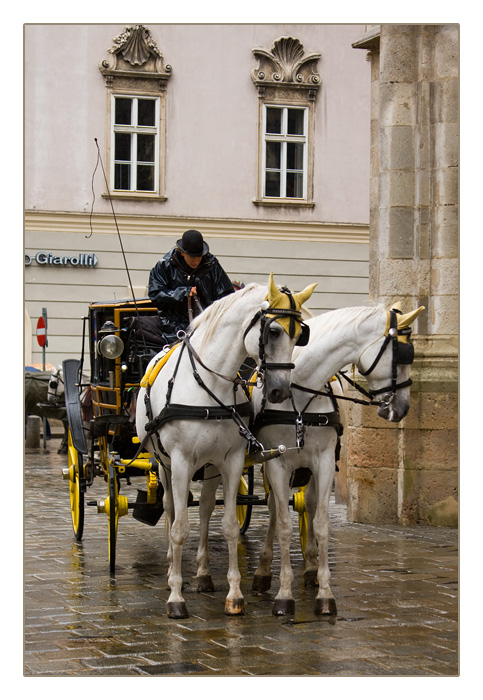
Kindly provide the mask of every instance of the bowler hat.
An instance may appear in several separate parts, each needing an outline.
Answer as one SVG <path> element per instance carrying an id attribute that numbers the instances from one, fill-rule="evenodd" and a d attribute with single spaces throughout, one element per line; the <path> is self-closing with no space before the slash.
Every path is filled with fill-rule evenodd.
<path id="1" fill-rule="evenodd" d="M 204 241 L 200 232 L 196 230 L 188 230 L 183 235 L 181 239 L 177 241 L 177 247 L 186 254 L 192 257 L 199 257 L 203 256 L 209 252 L 209 245 Z"/>

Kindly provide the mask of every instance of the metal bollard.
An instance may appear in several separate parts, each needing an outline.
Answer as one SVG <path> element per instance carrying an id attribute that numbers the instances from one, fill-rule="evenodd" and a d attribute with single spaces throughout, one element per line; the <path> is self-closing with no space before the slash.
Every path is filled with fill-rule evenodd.
<path id="1" fill-rule="evenodd" d="M 32 415 L 27 416 L 26 437 L 26 448 L 40 449 L 40 416 Z"/>

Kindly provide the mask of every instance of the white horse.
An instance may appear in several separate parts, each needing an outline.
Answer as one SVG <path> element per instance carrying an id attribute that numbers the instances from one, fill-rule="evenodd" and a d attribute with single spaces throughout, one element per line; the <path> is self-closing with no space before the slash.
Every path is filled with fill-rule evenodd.
<path id="1" fill-rule="evenodd" d="M 175 618 L 188 617 L 188 611 L 182 595 L 182 550 L 189 533 L 187 509 L 190 481 L 197 470 L 207 464 L 213 465 L 221 474 L 224 492 L 223 532 L 228 545 L 229 562 L 228 575 L 229 590 L 224 611 L 231 615 L 242 614 L 244 606 L 237 557 L 238 522 L 236 516 L 237 490 L 244 467 L 247 439 L 252 446 L 259 447 L 242 420 L 240 403 L 251 408 L 241 390 L 242 398 L 237 400 L 237 372 L 247 355 L 258 361 L 264 380 L 264 392 L 271 402 L 282 402 L 289 394 L 292 350 L 301 331 L 300 305 L 311 295 L 315 284 L 294 295 L 279 291 L 270 275 L 269 288 L 252 284 L 212 304 L 192 322 L 188 335 L 174 350 L 153 383 L 141 389 L 137 400 L 136 423 L 138 436 L 160 463 L 160 477 L 165 491 L 164 504 L 170 526 L 168 583 L 170 591 L 167 607 L 168 616 Z M 147 369 L 149 373 L 156 365 L 156 357 Z M 146 396 L 149 422 L 146 416 Z"/>
<path id="2" fill-rule="evenodd" d="M 334 475 L 337 432 L 330 424 L 334 409 L 331 399 L 310 391 L 324 393 L 324 387 L 335 373 L 353 363 L 367 379 L 372 398 L 381 396 L 378 416 L 397 423 L 407 414 L 410 405 L 409 366 L 413 358 L 409 326 L 424 307 L 403 316 L 378 306 L 340 309 L 309 319 L 310 341 L 306 348 L 297 348 L 293 357 L 295 367 L 292 372 L 293 398 L 273 408 L 257 388 L 253 390 L 254 409 L 257 416 L 254 431 L 260 440 L 272 444 L 282 439 L 287 448 L 283 455 L 265 464 L 264 474 L 271 487 L 269 502 L 270 518 L 268 533 L 260 554 L 260 561 L 253 580 L 253 589 L 262 592 L 268 590 L 271 584 L 270 564 L 272 560 L 275 529 L 279 540 L 281 562 L 280 585 L 272 610 L 273 615 L 294 614 L 295 606 L 291 588 L 293 575 L 290 559 L 292 524 L 289 508 L 290 484 L 292 476 L 302 466 L 311 470 L 311 478 L 305 494 L 309 530 L 306 547 L 304 577 L 307 585 L 319 584 L 314 610 L 316 614 L 336 614 L 336 603 L 330 587 L 330 572 L 328 563 L 329 499 Z M 303 421 L 297 426 L 297 417 Z"/>

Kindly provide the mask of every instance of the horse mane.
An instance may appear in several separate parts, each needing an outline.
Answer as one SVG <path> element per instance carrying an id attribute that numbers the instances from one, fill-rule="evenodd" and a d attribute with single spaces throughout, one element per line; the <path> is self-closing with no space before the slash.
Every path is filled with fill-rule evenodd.
<path id="1" fill-rule="evenodd" d="M 338 328 L 344 325 L 345 334 L 349 336 L 355 331 L 362 322 L 386 311 L 382 303 L 372 306 L 347 307 L 331 311 L 315 316 L 307 321 L 310 327 L 310 343 L 315 341 Z M 294 358 L 299 354 L 299 348 L 294 349 Z"/>
<path id="2" fill-rule="evenodd" d="M 255 283 L 251 283 L 241 289 L 229 294 L 214 302 L 201 313 L 192 320 L 188 330 L 191 332 L 198 331 L 198 334 L 202 333 L 201 348 L 213 337 L 222 319 L 232 308 L 237 303 L 243 298 L 252 296 L 256 297 L 257 303 L 261 303 L 266 295 L 267 291 L 266 287 Z"/>

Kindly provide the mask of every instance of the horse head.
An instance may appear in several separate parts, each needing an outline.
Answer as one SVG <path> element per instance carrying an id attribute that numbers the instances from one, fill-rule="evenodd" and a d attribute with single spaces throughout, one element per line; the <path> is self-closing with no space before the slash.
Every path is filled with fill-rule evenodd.
<path id="1" fill-rule="evenodd" d="M 408 412 L 410 404 L 410 386 L 412 382 L 409 376 L 409 370 L 414 358 L 414 349 L 410 339 L 411 333 L 411 325 L 425 307 L 422 306 L 406 314 L 402 314 L 399 308 L 397 304 L 386 313 L 386 321 L 384 333 L 380 336 L 361 353 L 360 358 L 359 370 L 362 375 L 366 376 L 372 395 L 379 398 L 380 402 L 377 415 L 391 422 L 398 422 L 403 419 Z"/>
<path id="2" fill-rule="evenodd" d="M 268 293 L 258 312 L 244 335 L 246 351 L 250 356 L 256 358 L 259 364 L 259 371 L 264 378 L 264 391 L 265 395 L 271 403 L 280 403 L 290 397 L 290 373 L 294 365 L 290 362 L 295 344 L 300 343 L 306 344 L 308 340 L 308 328 L 304 323 L 301 310 L 303 303 L 309 299 L 317 284 L 310 285 L 300 292 L 294 293 L 284 287 L 279 289 L 273 280 L 273 273 L 270 273 L 268 284 Z M 253 330 L 257 327 L 260 323 L 258 345 Z"/>

